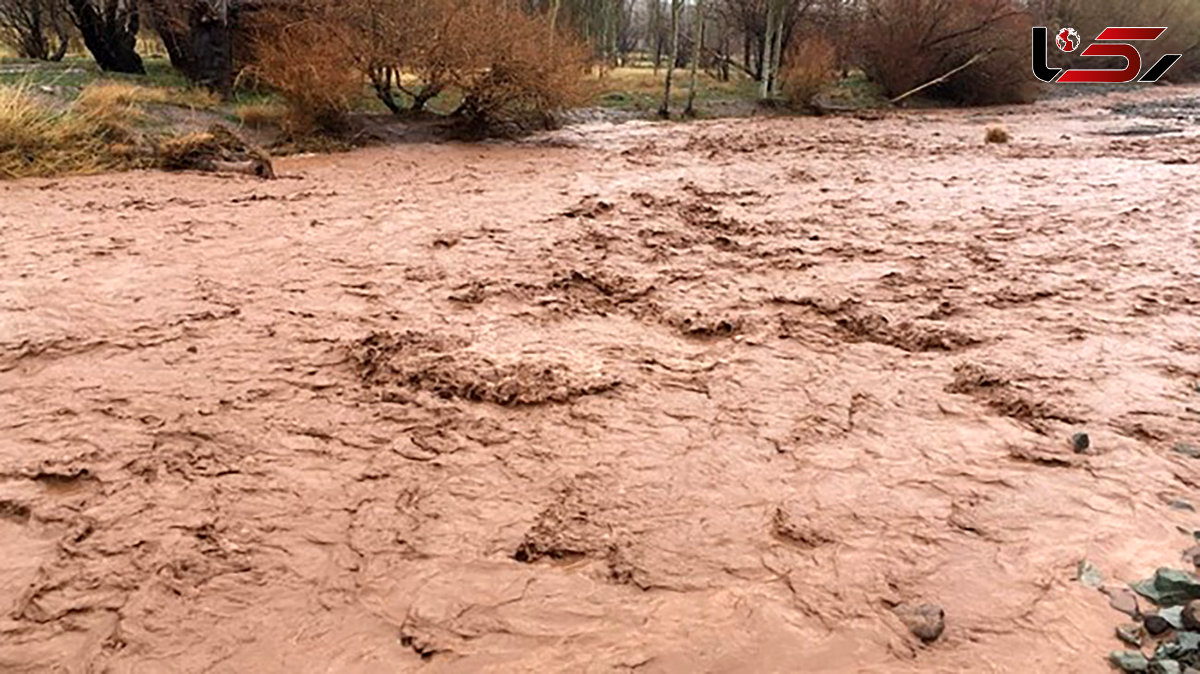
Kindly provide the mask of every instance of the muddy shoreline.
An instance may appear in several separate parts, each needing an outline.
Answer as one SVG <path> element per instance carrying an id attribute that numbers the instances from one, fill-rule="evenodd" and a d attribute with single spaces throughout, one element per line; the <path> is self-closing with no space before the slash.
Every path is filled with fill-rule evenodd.
<path id="1" fill-rule="evenodd" d="M 409 145 L 278 161 L 279 180 L 147 173 L 0 184 L 0 658 L 0 671 L 224 672 L 251 671 L 795 671 L 1105 671 L 1118 613 L 1075 577 L 1082 559 L 1127 582 L 1176 562 L 1200 516 L 1169 503 L 1200 500 L 1200 463 L 1170 448 L 1200 439 L 1200 125 L 1150 114 L 1198 97 L 1196 88 L 1157 87 L 1126 94 L 1051 101 L 1025 107 L 812 118 L 582 125 L 520 143 Z M 910 633 L 893 607 L 928 602 L 945 608 L 945 633 L 928 645 Z M 1112 132 L 1162 123 L 1179 131 L 1133 136 Z M 1006 126 L 1011 143 L 985 145 L 985 128 Z M 1088 432 L 1089 452 L 1074 453 L 1071 435 Z"/>

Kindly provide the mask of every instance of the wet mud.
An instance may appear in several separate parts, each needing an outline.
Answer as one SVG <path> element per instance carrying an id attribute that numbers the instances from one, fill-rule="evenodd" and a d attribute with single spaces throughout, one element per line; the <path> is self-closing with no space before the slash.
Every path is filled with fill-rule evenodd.
<path id="1" fill-rule="evenodd" d="M 276 161 L 277 178 L 148 173 L 0 184 L 0 672 L 761 671 L 956 672 L 1107 671 L 1120 586 L 1177 561 L 1200 517 L 1176 502 L 1200 503 L 1200 462 L 1173 447 L 1200 442 L 1200 126 L 1137 112 L 1189 107 L 1196 89 L 1156 87 L 1130 93 L 989 110 L 578 126 L 516 144 L 413 145 Z M 1104 570 L 1107 595 L 1076 579 L 1082 559 Z M 1178 132 L 1109 136 L 1115 128 L 1170 124 Z M 1009 144 L 983 143 L 990 125 L 1004 125 Z M 1084 453 L 1071 445 L 1081 431 L 1091 439 Z"/>

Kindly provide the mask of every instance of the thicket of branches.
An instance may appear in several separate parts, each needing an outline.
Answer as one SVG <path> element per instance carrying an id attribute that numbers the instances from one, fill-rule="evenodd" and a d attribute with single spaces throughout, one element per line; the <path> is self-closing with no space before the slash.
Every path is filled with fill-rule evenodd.
<path id="1" fill-rule="evenodd" d="M 1032 18 L 1027 9 L 1013 0 L 871 0 L 864 9 L 858 40 L 862 63 L 868 75 L 882 86 L 887 96 L 899 96 L 959 68 L 963 69 L 926 90 L 928 95 L 968 104 L 984 104 L 1033 101 L 1038 90 L 1036 81 L 1029 75 L 1029 39 Z"/>
<path id="2" fill-rule="evenodd" d="M 252 29 L 254 45 L 251 72 L 283 94 L 289 105 L 293 125 L 335 128 L 341 124 L 364 80 L 370 82 L 376 97 L 394 113 L 422 113 L 431 99 L 443 95 L 453 102 L 452 114 L 483 130 L 504 124 L 547 125 L 556 111 L 576 102 L 588 57 L 581 43 L 567 32 L 555 29 L 553 21 L 501 0 L 309 0 L 304 4 L 263 12 Z"/>
<path id="3" fill-rule="evenodd" d="M 70 21 L 64 4 L 59 0 L 0 0 L 0 43 L 6 44 L 22 57 L 44 60 L 57 61 L 63 58 L 68 48 Z"/>

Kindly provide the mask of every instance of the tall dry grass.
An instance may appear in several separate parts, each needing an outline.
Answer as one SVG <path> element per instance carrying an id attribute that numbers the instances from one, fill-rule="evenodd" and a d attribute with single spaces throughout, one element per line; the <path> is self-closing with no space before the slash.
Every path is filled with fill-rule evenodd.
<path id="1" fill-rule="evenodd" d="M 91 115 L 81 114 L 73 110 L 57 110 L 48 102 L 41 99 L 25 85 L 0 86 L 0 179 L 103 171 L 111 166 L 105 147 L 104 132 Z"/>
<path id="2" fill-rule="evenodd" d="M 98 82 L 85 87 L 75 101 L 69 104 L 39 94 L 27 84 L 0 86 L 0 179 L 100 172 L 149 163 L 148 153 L 138 147 L 144 140 L 135 127 L 146 120 L 145 104 L 178 104 L 182 101 L 207 105 L 209 94 L 170 91 L 119 82 Z"/>

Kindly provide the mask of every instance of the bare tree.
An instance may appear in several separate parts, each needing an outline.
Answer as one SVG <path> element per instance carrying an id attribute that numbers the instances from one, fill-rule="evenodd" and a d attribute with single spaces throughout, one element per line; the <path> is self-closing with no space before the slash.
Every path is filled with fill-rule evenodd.
<path id="1" fill-rule="evenodd" d="M 0 43 L 10 45 L 20 56 L 39 60 L 60 61 L 66 53 L 69 38 L 68 29 L 69 22 L 62 0 L 0 0 Z"/>
<path id="2" fill-rule="evenodd" d="M 235 57 L 234 50 L 240 1 L 235 0 L 145 0 L 152 26 L 161 38 L 173 65 L 192 82 L 226 94 L 231 90 L 235 73 Z"/>
<path id="3" fill-rule="evenodd" d="M 139 9 L 136 0 L 68 0 L 75 24 L 82 36 L 85 44 L 102 70 L 122 73 L 145 74 L 144 64 L 136 51 L 136 41 L 140 23 Z"/>

